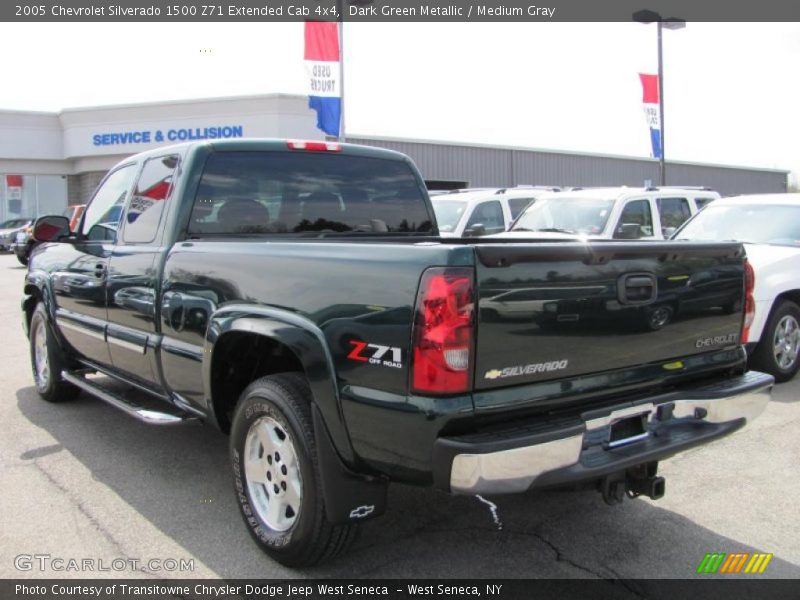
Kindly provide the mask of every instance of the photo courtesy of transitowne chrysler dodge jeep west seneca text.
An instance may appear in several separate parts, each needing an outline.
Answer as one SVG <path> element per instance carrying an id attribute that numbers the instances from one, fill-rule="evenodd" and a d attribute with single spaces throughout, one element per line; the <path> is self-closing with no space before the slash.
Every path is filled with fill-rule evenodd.
<path id="1" fill-rule="evenodd" d="M 244 139 L 196 142 L 152 150 L 120 162 L 101 182 L 74 233 L 61 215 L 37 219 L 33 234 L 41 244 L 31 253 L 22 306 L 36 388 L 44 400 L 58 403 L 86 392 L 147 423 L 169 425 L 199 418 L 228 434 L 234 492 L 247 527 L 260 547 L 284 565 L 309 565 L 334 556 L 350 543 L 360 522 L 384 513 L 389 482 L 426 485 L 456 494 L 498 494 L 593 481 L 609 504 L 634 495 L 662 497 L 666 483 L 656 472 L 658 461 L 734 432 L 759 415 L 769 400 L 774 378 L 746 369 L 746 355 L 739 342 L 751 291 L 748 265 L 740 243 L 556 239 L 459 239 L 438 237 L 434 213 L 420 174 L 408 157 L 391 151 L 336 143 Z M 109 378 L 152 395 L 156 408 L 113 390 Z M 671 320 L 658 321 L 663 306 L 671 306 Z"/>

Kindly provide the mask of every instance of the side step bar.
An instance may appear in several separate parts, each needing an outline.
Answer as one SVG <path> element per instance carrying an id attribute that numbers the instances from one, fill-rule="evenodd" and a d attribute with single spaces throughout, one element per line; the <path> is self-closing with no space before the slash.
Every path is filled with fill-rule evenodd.
<path id="1" fill-rule="evenodd" d="M 88 380 L 81 375 L 64 370 L 61 375 L 63 379 L 124 412 L 142 422 L 153 425 L 174 425 L 197 419 L 191 416 L 181 416 L 169 413 L 146 409 Z"/>

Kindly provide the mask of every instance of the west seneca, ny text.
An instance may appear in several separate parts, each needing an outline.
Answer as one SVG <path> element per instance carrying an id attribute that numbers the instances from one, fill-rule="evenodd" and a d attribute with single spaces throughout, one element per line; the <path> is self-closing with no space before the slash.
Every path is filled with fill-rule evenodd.
<path id="1" fill-rule="evenodd" d="M 255 583 L 242 585 L 198 583 L 190 585 L 166 582 L 134 584 L 124 583 L 94 584 L 67 583 L 47 584 L 15 584 L 16 596 L 38 596 L 47 594 L 72 598 L 83 597 L 141 597 L 145 596 L 164 597 L 178 597 L 194 595 L 205 598 L 228 598 L 242 596 L 284 597 L 357 596 L 362 597 L 387 596 L 393 593 L 403 593 L 409 596 L 464 596 L 487 597 L 500 596 L 503 584 L 460 585 L 456 584 L 443 584 L 429 585 L 405 584 L 400 588 L 377 584 L 344 584 L 334 585 L 323 583 L 317 584 Z"/>

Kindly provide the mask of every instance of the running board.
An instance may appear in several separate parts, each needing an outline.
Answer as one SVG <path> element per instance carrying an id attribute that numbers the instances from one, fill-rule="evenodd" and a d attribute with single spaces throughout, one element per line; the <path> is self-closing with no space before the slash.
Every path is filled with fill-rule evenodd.
<path id="1" fill-rule="evenodd" d="M 197 419 L 191 416 L 181 416 L 169 413 L 151 410 L 142 407 L 94 383 L 89 381 L 79 374 L 65 370 L 61 372 L 62 379 L 76 386 L 94 396 L 119 409 L 138 420 L 151 425 L 170 425 L 183 423 Z"/>

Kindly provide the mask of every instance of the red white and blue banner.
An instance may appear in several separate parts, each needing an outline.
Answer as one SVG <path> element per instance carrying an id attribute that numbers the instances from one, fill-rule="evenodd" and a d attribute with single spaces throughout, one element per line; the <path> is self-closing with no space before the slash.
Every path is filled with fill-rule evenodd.
<path id="1" fill-rule="evenodd" d="M 341 107 L 340 54 L 338 22 L 305 22 L 305 50 L 304 55 L 309 85 L 309 107 L 317 111 L 317 127 L 329 135 L 338 137 L 340 133 Z"/>
<path id="2" fill-rule="evenodd" d="M 652 151 L 652 157 L 660 159 L 662 155 L 661 128 L 659 106 L 659 82 L 658 75 L 640 73 L 639 75 L 642 85 L 644 110 L 650 132 Z"/>

